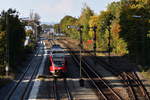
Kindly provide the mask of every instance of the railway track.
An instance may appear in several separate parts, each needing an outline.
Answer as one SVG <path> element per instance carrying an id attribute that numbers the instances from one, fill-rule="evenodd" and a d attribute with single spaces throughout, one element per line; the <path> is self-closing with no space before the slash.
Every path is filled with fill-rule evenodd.
<path id="1" fill-rule="evenodd" d="M 130 99 L 135 100 L 142 100 L 140 99 L 145 100 L 150 100 L 150 97 L 147 91 L 142 82 L 136 73 L 134 72 L 129 73 L 128 71 L 128 73 L 126 72 L 122 73 L 115 69 L 116 68 L 112 68 L 114 67 L 112 66 L 105 61 L 96 57 L 97 56 L 93 56 L 93 54 L 89 54 L 94 57 L 92 58 L 98 62 L 96 63 L 98 63 L 102 66 L 107 70 L 111 72 L 111 73 L 119 77 L 120 80 L 124 80 L 122 81 L 124 85 L 125 84 L 126 87 L 127 85 L 127 90 L 130 97 Z M 118 75 L 118 73 L 121 73 L 119 76 Z M 65 42 L 64 44 L 66 45 Z"/>
<path id="2" fill-rule="evenodd" d="M 50 45 L 48 52 L 49 55 L 51 51 L 50 50 L 52 49 L 50 49 L 55 43 L 55 41 L 54 40 L 50 40 L 49 43 L 50 43 L 49 47 Z"/>
<path id="3" fill-rule="evenodd" d="M 127 85 L 127 90 L 129 95 L 132 100 L 150 100 L 150 97 L 145 87 L 140 79 L 137 74 L 138 73 L 132 72 L 120 72 L 112 66 L 105 61 L 101 59 L 97 58 L 97 57 L 90 53 L 90 55 L 94 57 L 93 59 L 97 61 L 97 63 L 101 64 L 104 68 L 112 73 L 117 76 L 118 76 L 120 80 L 124 80 L 123 83 L 123 85 L 124 83 L 126 87 Z M 120 73 L 119 76 L 118 75 L 118 73 Z"/>
<path id="4" fill-rule="evenodd" d="M 145 88 L 143 84 L 135 72 L 129 72 L 131 73 L 127 72 L 123 72 L 125 73 L 121 73 L 123 74 L 122 77 L 123 78 L 126 80 L 127 81 L 125 81 L 128 87 L 128 91 L 129 91 L 131 95 L 129 95 L 132 99 L 137 100 L 150 100 L 149 94 L 148 94 L 146 89 Z"/>
<path id="5" fill-rule="evenodd" d="M 23 74 L 21 74 L 20 78 L 19 78 L 14 87 L 13 87 L 5 98 L 4 100 L 23 100 L 27 97 L 29 92 L 30 92 L 32 80 L 34 79 L 38 71 L 39 67 L 41 63 L 41 59 L 40 62 L 35 65 L 35 68 L 33 65 L 35 64 L 33 64 L 35 61 L 34 57 L 33 57 L 30 62 Z M 39 52 L 40 52 L 40 48 L 38 48 L 37 53 L 36 51 L 35 57 L 38 56 Z M 32 70 L 32 72 L 28 72 L 30 71 Z"/>
<path id="6" fill-rule="evenodd" d="M 102 79 L 102 77 L 89 65 L 86 61 L 82 60 L 82 69 L 81 69 L 87 77 L 88 79 L 89 77 L 89 79 L 93 85 L 97 90 L 100 96 L 100 99 L 105 100 L 122 100 L 120 96 L 116 93 L 115 92 L 108 84 L 106 81 L 107 80 Z M 80 64 L 79 57 L 76 56 L 72 53 L 74 61 L 80 66 Z M 67 45 L 68 44 L 63 43 L 69 48 L 70 49 Z"/>
<path id="7" fill-rule="evenodd" d="M 102 77 L 90 66 L 87 62 L 83 61 L 82 62 L 82 70 L 91 81 L 96 89 L 98 90 L 100 95 L 101 95 L 100 98 L 100 99 L 109 100 L 122 100 L 120 96 L 110 87 L 106 81 L 107 80 L 102 79 Z M 79 59 L 76 57 L 74 57 L 74 58 L 79 65 Z"/>
<path id="8" fill-rule="evenodd" d="M 60 100 L 60 96 L 58 92 L 57 84 L 57 80 L 58 79 L 54 78 L 53 83 L 53 91 L 55 100 Z"/>
<path id="9" fill-rule="evenodd" d="M 58 81 L 59 79 L 55 77 L 54 76 L 53 83 L 53 88 L 54 98 L 55 100 L 59 100 L 64 99 L 64 98 L 69 100 L 73 100 L 73 98 L 68 86 L 66 78 L 63 78 L 63 82 L 60 84 L 63 86 L 62 90 L 63 88 L 65 91 L 66 92 L 61 94 L 60 89 L 61 91 L 61 89 L 57 87 L 61 86 L 59 84 L 61 83 L 58 83 L 62 81 Z M 66 94 L 66 96 L 62 96 L 62 94 Z M 64 85 L 62 85 L 62 84 L 63 84 Z"/>
<path id="10" fill-rule="evenodd" d="M 55 41 L 53 40 L 51 40 L 50 43 L 51 46 L 55 44 Z"/>
<path id="11" fill-rule="evenodd" d="M 69 89 L 66 78 L 64 78 L 64 86 L 67 94 L 68 100 L 73 100 L 73 97 L 70 90 Z"/>
<path id="12" fill-rule="evenodd" d="M 53 91 L 54 99 L 56 100 L 60 100 L 64 98 L 70 100 L 73 100 L 73 97 L 70 90 L 69 89 L 68 84 L 66 78 L 63 78 L 53 77 Z M 52 41 L 49 41 L 51 47 L 52 46 L 56 44 L 54 40 L 50 40 Z M 62 94 L 66 94 L 65 97 L 62 96 Z M 62 86 L 64 87 L 62 88 L 57 88 L 61 86 Z M 61 94 L 62 91 L 61 90 L 65 91 L 62 93 Z M 63 83 L 62 81 L 63 79 Z"/>

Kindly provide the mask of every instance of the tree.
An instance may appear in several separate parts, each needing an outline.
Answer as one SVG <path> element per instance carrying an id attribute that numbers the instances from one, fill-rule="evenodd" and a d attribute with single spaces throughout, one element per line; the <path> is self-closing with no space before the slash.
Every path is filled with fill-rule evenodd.
<path id="1" fill-rule="evenodd" d="M 30 20 L 36 23 L 37 24 L 39 24 L 40 16 L 38 13 L 35 13 L 31 12 L 30 15 Z"/>
<path id="2" fill-rule="evenodd" d="M 36 41 L 37 39 L 37 38 L 40 33 L 42 29 L 40 25 L 40 15 L 37 13 L 35 13 L 31 12 L 30 15 L 30 19 L 28 23 L 29 27 L 30 25 L 34 31 L 33 31 L 35 39 Z"/>
<path id="3" fill-rule="evenodd" d="M 148 20 L 150 17 L 150 9 L 149 9 L 147 0 L 126 0 L 122 5 L 122 10 L 120 16 L 120 24 L 122 28 L 121 33 L 121 38 L 122 36 L 127 43 L 128 43 L 128 47 L 130 54 L 129 53 L 130 58 L 132 58 L 135 62 L 140 64 L 144 64 L 148 63 L 148 60 L 146 60 L 150 58 L 147 58 L 149 53 L 149 46 L 147 45 L 149 41 L 149 38 L 147 38 L 147 34 L 149 33 L 149 29 L 150 23 L 149 24 Z M 128 4 L 128 5 L 126 4 L 127 2 Z M 143 59 L 144 58 L 146 59 Z"/>
<path id="4" fill-rule="evenodd" d="M 60 24 L 54 24 L 54 30 L 57 34 L 60 29 Z"/>
<path id="5" fill-rule="evenodd" d="M 98 16 L 91 16 L 89 22 L 89 26 L 90 28 L 88 34 L 89 39 L 92 39 L 94 37 L 94 33 L 92 27 L 93 27 L 97 26 L 98 22 Z"/>
<path id="6" fill-rule="evenodd" d="M 83 31 L 82 29 L 83 33 L 83 40 L 86 41 L 89 39 L 88 34 L 89 28 L 88 30 L 89 25 L 89 21 L 92 15 L 93 17 L 94 13 L 90 8 L 91 7 L 88 7 L 85 3 L 85 7 L 82 9 L 81 14 L 78 21 L 78 25 L 82 25 L 83 27 Z"/>
<path id="7" fill-rule="evenodd" d="M 6 43 L 5 36 L 6 38 L 6 33 L 3 31 L 1 31 L 0 34 L 0 42 L 1 40 L 0 45 L 0 68 L 3 67 L 4 69 L 5 65 L 6 57 L 5 58 L 6 53 L 5 50 L 6 46 L 5 41 Z"/>
<path id="8" fill-rule="evenodd" d="M 98 17 L 97 28 L 97 33 L 99 38 L 98 39 L 99 43 L 98 44 L 100 48 L 100 50 L 104 51 L 108 50 L 108 39 L 109 35 L 108 37 L 109 34 L 111 22 L 113 19 L 113 17 L 110 11 L 102 11 Z"/>
<path id="9" fill-rule="evenodd" d="M 18 63 L 22 56 L 21 56 L 23 52 L 24 46 L 25 32 L 24 28 L 24 24 L 21 22 L 20 22 L 19 18 L 18 13 L 17 11 L 12 9 L 9 9 L 5 12 L 4 10 L 1 14 L 0 23 L 1 21 L 0 26 L 0 31 L 1 35 L 2 33 L 5 35 L 3 35 L 5 40 L 3 40 L 1 41 L 2 45 L 6 45 L 4 46 L 5 53 L 6 55 L 6 51 L 8 51 L 7 53 L 9 56 L 9 63 L 11 67 L 16 67 L 14 66 Z M 0 48 L 4 48 L 2 47 L 0 47 Z M 8 61 L 7 62 L 8 64 Z"/>
<path id="10" fill-rule="evenodd" d="M 82 9 L 81 14 L 79 18 L 79 24 L 82 25 L 88 25 L 90 18 L 90 17 L 94 15 L 94 13 L 90 8 L 90 6 L 89 8 L 86 4 L 85 7 Z"/>
<path id="11" fill-rule="evenodd" d="M 112 3 L 108 5 L 106 10 L 101 12 L 98 16 L 94 16 L 94 12 L 87 6 L 86 6 L 82 9 L 80 17 L 75 21 L 77 26 L 83 25 L 83 40 L 85 41 L 89 39 L 92 39 L 93 31 L 87 27 L 91 26 L 89 27 L 97 26 L 97 43 L 101 51 L 105 50 L 104 51 L 108 50 L 108 39 L 110 36 L 110 46 L 112 49 L 112 54 L 122 56 L 126 55 L 139 64 L 150 64 L 149 62 L 150 56 L 150 44 L 149 46 L 150 38 L 150 28 L 149 30 L 150 24 L 150 0 L 123 0 L 116 2 L 112 2 Z M 71 29 L 69 32 L 66 28 L 64 31 L 74 35 L 73 31 Z M 61 25 L 67 25 L 69 24 L 64 24 L 69 20 L 66 18 Z"/>
<path id="12" fill-rule="evenodd" d="M 69 25 L 74 26 L 72 25 L 77 26 L 76 22 L 77 24 L 77 19 L 71 16 L 65 16 L 60 22 L 60 27 L 61 31 L 67 35 L 74 37 L 78 36 L 77 35 L 77 29 L 68 29 L 68 27 Z"/>

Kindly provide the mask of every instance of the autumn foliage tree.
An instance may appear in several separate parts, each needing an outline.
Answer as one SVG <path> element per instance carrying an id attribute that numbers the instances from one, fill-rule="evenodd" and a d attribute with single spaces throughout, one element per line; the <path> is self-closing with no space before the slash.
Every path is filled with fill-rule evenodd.
<path id="1" fill-rule="evenodd" d="M 105 11 L 101 11 L 100 14 L 94 14 L 93 10 L 92 10 L 87 6 L 86 6 L 82 9 L 80 17 L 75 21 L 77 26 L 82 25 L 83 27 L 83 39 L 86 43 L 87 40 L 91 40 L 93 37 L 93 30 L 88 27 L 98 26 L 97 27 L 96 33 L 97 39 L 97 49 L 102 51 L 106 51 L 109 49 L 108 44 L 109 40 L 108 39 L 110 36 L 110 43 L 111 53 L 112 55 L 123 56 L 127 55 L 133 61 L 139 64 L 150 64 L 149 62 L 150 56 L 150 44 L 149 46 L 150 40 L 150 28 L 149 30 L 150 24 L 150 5 L 150 1 L 148 0 L 120 0 L 122 1 L 114 2 L 110 3 Z M 77 37 L 75 36 L 75 32 L 74 34 L 72 29 L 69 33 L 73 35 L 72 36 Z M 75 25 L 72 23 L 68 23 L 73 25 Z"/>
<path id="2" fill-rule="evenodd" d="M 94 13 L 93 9 L 92 11 L 90 7 L 85 4 L 84 7 L 85 8 L 82 8 L 81 14 L 78 20 L 78 25 L 82 25 L 83 27 L 83 31 L 82 29 L 83 33 L 83 40 L 86 41 L 89 39 L 89 33 L 88 35 L 89 29 L 88 30 L 89 24 L 89 22 L 91 18 L 94 14 Z"/>
<path id="3" fill-rule="evenodd" d="M 70 36 L 74 35 L 76 38 L 76 35 L 77 31 L 73 29 L 68 29 L 68 26 L 71 25 L 73 26 L 74 25 L 75 27 L 77 19 L 71 16 L 66 16 L 61 20 L 60 25 L 61 31 L 67 35 Z"/>

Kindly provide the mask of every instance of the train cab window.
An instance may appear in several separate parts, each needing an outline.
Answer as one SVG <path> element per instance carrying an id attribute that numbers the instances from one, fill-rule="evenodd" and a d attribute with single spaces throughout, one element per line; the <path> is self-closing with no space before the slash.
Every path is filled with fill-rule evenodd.
<path id="1" fill-rule="evenodd" d="M 64 54 L 64 51 L 53 51 L 52 54 Z"/>
<path id="2" fill-rule="evenodd" d="M 58 67 L 63 67 L 64 63 L 63 61 L 54 61 L 54 65 Z"/>

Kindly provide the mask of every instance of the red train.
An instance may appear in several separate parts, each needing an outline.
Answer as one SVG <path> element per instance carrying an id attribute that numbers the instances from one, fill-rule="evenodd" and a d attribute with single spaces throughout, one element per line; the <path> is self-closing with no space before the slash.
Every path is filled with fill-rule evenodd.
<path id="1" fill-rule="evenodd" d="M 67 63 L 64 51 L 61 47 L 57 47 L 53 46 L 51 50 L 51 52 L 49 58 L 50 66 L 49 64 L 49 69 L 50 73 L 54 76 L 60 76 L 64 75 L 67 71 Z"/>

